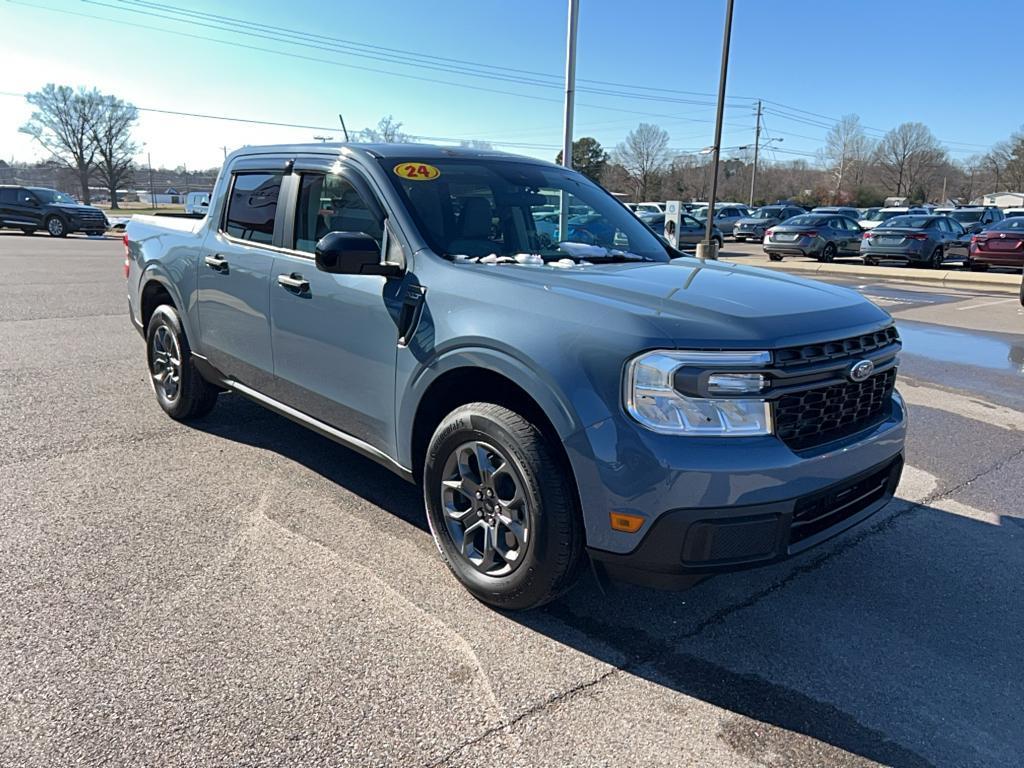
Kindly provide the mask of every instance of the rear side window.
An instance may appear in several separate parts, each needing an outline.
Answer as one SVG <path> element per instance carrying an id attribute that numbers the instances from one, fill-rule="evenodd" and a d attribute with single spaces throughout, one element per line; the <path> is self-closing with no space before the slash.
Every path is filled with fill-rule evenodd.
<path id="1" fill-rule="evenodd" d="M 262 244 L 271 244 L 273 240 L 274 225 L 278 200 L 283 173 L 256 172 L 235 174 L 224 223 L 224 231 L 234 237 Z"/>
<path id="2" fill-rule="evenodd" d="M 369 235 L 380 244 L 383 236 L 383 223 L 348 179 L 341 175 L 303 174 L 295 220 L 295 249 L 312 253 L 321 238 L 331 232 L 355 232 Z"/>
<path id="3" fill-rule="evenodd" d="M 0 189 L 0 203 L 16 203 L 18 198 L 16 189 L 8 188 Z"/>

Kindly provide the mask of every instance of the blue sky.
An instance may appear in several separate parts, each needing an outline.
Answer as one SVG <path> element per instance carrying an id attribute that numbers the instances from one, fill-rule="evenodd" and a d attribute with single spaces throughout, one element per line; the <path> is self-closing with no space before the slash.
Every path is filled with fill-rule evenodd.
<path id="1" fill-rule="evenodd" d="M 0 91 L 20 94 L 49 82 L 94 86 L 145 107 L 318 126 L 341 138 L 336 113 L 343 112 L 350 129 L 370 126 L 389 112 L 414 136 L 489 140 L 510 151 L 552 159 L 561 140 L 566 3 L 561 0 L 387 0 L 204 2 L 200 0 L 0 0 L 0 29 L 4 29 Z M 723 148 L 753 142 L 754 98 L 766 99 L 766 136 L 779 138 L 777 159 L 812 156 L 835 118 L 853 111 L 876 135 L 908 119 L 925 122 L 957 158 L 981 152 L 1024 124 L 1013 67 L 999 67 L 999 54 L 977 45 L 995 30 L 1021 28 L 1024 3 L 1011 0 L 876 1 L 736 0 Z M 576 137 L 590 134 L 611 148 L 642 120 L 668 129 L 672 149 L 695 150 L 711 143 L 725 0 L 655 0 L 628 4 L 615 0 L 581 0 Z M 204 167 L 220 164 L 223 146 L 284 141 L 308 141 L 324 130 L 250 125 L 145 112 L 137 131 L 156 165 Z M 0 158 L 30 159 L 40 155 L 17 129 L 31 111 L 18 97 L 0 96 Z M 192 23 L 174 20 L 173 9 L 242 19 L 270 30 L 192 16 Z M 300 33 L 288 39 L 273 31 L 282 29 Z"/>

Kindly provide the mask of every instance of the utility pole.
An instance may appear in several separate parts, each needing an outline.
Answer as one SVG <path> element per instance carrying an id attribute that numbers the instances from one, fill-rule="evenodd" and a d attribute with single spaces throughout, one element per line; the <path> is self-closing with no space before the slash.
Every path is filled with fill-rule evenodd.
<path id="1" fill-rule="evenodd" d="M 225 145 L 220 148 L 222 149 L 224 156 L 225 161 L 226 159 L 227 153 L 227 149 L 226 145 Z"/>
<path id="2" fill-rule="evenodd" d="M 155 194 L 153 176 L 153 169 L 151 159 L 151 153 L 147 152 L 147 160 L 149 175 L 149 183 L 151 199 L 151 203 L 154 208 L 158 208 L 158 205 Z"/>
<path id="3" fill-rule="evenodd" d="M 715 213 L 715 202 L 717 189 L 725 97 L 734 0 L 727 0 L 725 25 L 723 35 L 722 55 L 716 119 L 715 137 L 714 144 L 712 148 L 714 165 L 709 200 L 704 242 L 699 244 L 697 250 L 697 257 L 704 260 L 709 251 L 713 260 L 718 258 L 712 238 Z"/>
<path id="4" fill-rule="evenodd" d="M 576 48 L 579 8 L 579 0 L 568 0 L 568 12 L 565 79 L 565 93 L 563 139 L 562 166 L 572 169 L 572 144 L 575 88 Z M 560 194 L 559 219 L 559 240 L 566 240 L 568 235 L 568 213 L 569 201 L 567 193 L 563 190 Z"/>
<path id="5" fill-rule="evenodd" d="M 757 106 L 756 126 L 752 174 L 749 199 L 749 206 L 753 207 L 754 201 L 757 173 L 758 165 L 759 147 L 759 143 L 761 131 L 762 101 L 758 99 Z"/>

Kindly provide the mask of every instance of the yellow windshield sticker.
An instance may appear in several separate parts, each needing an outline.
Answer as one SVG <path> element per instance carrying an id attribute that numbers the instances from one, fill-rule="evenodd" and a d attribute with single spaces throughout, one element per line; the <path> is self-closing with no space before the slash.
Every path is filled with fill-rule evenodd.
<path id="1" fill-rule="evenodd" d="M 396 165 L 393 170 L 395 174 L 403 178 L 411 180 L 433 180 L 439 177 L 441 174 L 440 170 L 434 166 L 428 164 L 411 162 L 406 162 Z"/>

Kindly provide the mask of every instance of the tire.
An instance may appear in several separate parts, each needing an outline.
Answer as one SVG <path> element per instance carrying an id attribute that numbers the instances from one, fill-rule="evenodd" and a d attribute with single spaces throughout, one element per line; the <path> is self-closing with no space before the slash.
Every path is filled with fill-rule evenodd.
<path id="1" fill-rule="evenodd" d="M 44 222 L 47 231 L 51 237 L 60 238 L 66 237 L 68 233 L 68 228 L 62 217 L 55 215 L 51 215 Z"/>
<path id="2" fill-rule="evenodd" d="M 441 422 L 430 441 L 423 469 L 423 485 L 428 522 L 436 545 L 445 563 L 464 587 L 479 600 L 500 609 L 523 610 L 538 607 L 560 596 L 574 584 L 585 561 L 582 524 L 568 480 L 542 432 L 522 415 L 499 405 L 479 402 L 458 407 Z"/>
<path id="3" fill-rule="evenodd" d="M 724 243 L 722 238 L 715 237 L 717 238 L 713 238 L 713 242 L 715 243 L 716 247 L 716 253 L 720 253 L 724 247 Z"/>
<path id="4" fill-rule="evenodd" d="M 944 257 L 942 246 L 936 246 L 936 247 L 930 256 L 928 262 L 928 266 L 933 269 L 940 269 L 943 267 Z"/>
<path id="5" fill-rule="evenodd" d="M 872 257 L 863 257 L 863 261 L 866 266 L 878 266 L 879 263 L 878 260 Z"/>
<path id="6" fill-rule="evenodd" d="M 734 235 L 734 238 L 736 242 L 741 243 L 745 243 L 747 239 L 745 236 L 742 236 Z"/>
<path id="7" fill-rule="evenodd" d="M 783 256 L 781 254 L 771 253 L 769 255 L 769 259 L 774 262 L 780 262 L 783 260 Z"/>
<path id="8" fill-rule="evenodd" d="M 988 271 L 989 265 L 976 262 L 972 260 L 965 260 L 965 265 L 969 271 L 976 272 L 981 272 Z"/>
<path id="9" fill-rule="evenodd" d="M 26 227 L 21 229 L 22 233 L 27 236 L 31 236 L 36 232 L 36 228 L 32 227 Z"/>
<path id="10" fill-rule="evenodd" d="M 836 245 L 830 242 L 826 243 L 818 257 L 818 261 L 825 263 L 830 263 L 834 261 L 837 253 Z"/>
<path id="11" fill-rule="evenodd" d="M 169 305 L 161 305 L 155 310 L 148 323 L 146 336 L 147 361 L 150 374 L 150 381 L 160 406 L 171 418 L 181 421 L 202 417 L 209 413 L 216 404 L 218 389 L 202 378 L 193 363 L 189 344 L 176 309 Z"/>
<path id="12" fill-rule="evenodd" d="M 88 237 L 89 236 L 93 236 L 94 237 L 99 236 L 103 236 L 105 232 L 101 231 L 91 231 L 87 232 Z"/>

